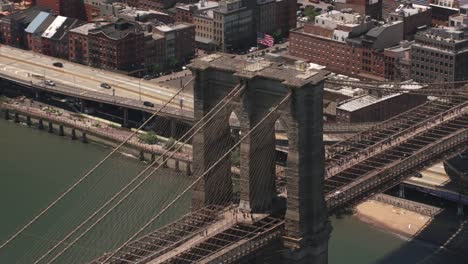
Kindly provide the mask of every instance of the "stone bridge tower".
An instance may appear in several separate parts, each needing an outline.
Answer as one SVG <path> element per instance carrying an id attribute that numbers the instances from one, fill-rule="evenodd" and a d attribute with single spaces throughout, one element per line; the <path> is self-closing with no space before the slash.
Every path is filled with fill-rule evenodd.
<path id="1" fill-rule="evenodd" d="M 284 245 L 291 249 L 283 263 L 306 263 L 322 264 L 327 262 L 328 241 L 331 229 L 329 224 L 323 191 L 324 169 L 323 120 L 323 82 L 327 73 L 323 71 L 302 71 L 265 61 L 252 61 L 225 54 L 214 54 L 194 61 L 189 67 L 196 77 L 194 92 L 194 107 L 195 121 L 199 120 L 223 98 L 240 85 L 246 88 L 239 97 L 228 105 L 211 123 L 195 135 L 193 142 L 193 164 L 195 176 L 206 170 L 232 146 L 230 132 L 229 118 L 232 112 L 236 114 L 240 123 L 241 135 L 244 135 L 262 119 L 271 108 L 275 106 L 289 93 L 290 99 L 276 112 L 274 117 L 266 120 L 257 130 L 263 133 L 253 133 L 240 144 L 240 208 L 254 213 L 269 213 L 274 209 L 275 187 L 275 155 L 270 154 L 275 152 L 275 123 L 278 119 L 287 132 L 289 143 L 286 173 L 287 185 L 287 208 L 285 216 L 285 232 L 283 237 Z M 192 208 L 214 203 L 227 205 L 232 194 L 231 165 L 230 159 L 226 158 L 194 188 Z"/>

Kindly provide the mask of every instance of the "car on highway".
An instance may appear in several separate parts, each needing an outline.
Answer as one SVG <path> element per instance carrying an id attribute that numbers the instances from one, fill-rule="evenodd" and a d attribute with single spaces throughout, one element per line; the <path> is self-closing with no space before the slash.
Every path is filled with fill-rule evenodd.
<path id="1" fill-rule="evenodd" d="M 45 85 L 51 86 L 55 86 L 55 83 L 51 80 L 47 80 L 47 79 L 44 81 Z"/>
<path id="2" fill-rule="evenodd" d="M 146 75 L 142 77 L 144 78 L 142 79 L 146 80 L 150 80 L 154 77 L 151 75 Z"/>
<path id="3" fill-rule="evenodd" d="M 144 101 L 143 104 L 145 106 L 150 107 L 154 107 L 154 104 L 148 101 Z"/>
<path id="4" fill-rule="evenodd" d="M 63 67 L 63 63 L 59 62 L 55 62 L 54 61 L 53 66 L 61 68 Z"/>
<path id="5" fill-rule="evenodd" d="M 105 83 L 101 83 L 100 87 L 107 89 L 110 89 L 111 87 L 109 84 Z"/>

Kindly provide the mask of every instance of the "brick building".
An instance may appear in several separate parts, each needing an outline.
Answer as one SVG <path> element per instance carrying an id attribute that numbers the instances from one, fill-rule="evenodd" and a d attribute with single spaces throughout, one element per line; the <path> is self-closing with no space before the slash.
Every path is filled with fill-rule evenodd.
<path id="1" fill-rule="evenodd" d="M 85 65 L 89 64 L 89 41 L 88 34 L 90 30 L 97 29 L 108 24 L 109 23 L 103 22 L 105 23 L 99 22 L 93 23 L 87 23 L 72 29 L 68 32 L 68 40 L 69 44 L 68 45 L 69 49 L 68 56 L 69 54 L 68 60 L 76 63 L 85 64 Z"/>
<path id="2" fill-rule="evenodd" d="M 140 70 L 144 68 L 144 52 L 142 48 L 144 45 L 144 34 L 141 26 L 138 23 L 120 20 L 115 23 L 106 25 L 93 29 L 88 30 L 88 38 L 89 54 L 88 58 L 90 66 L 111 70 L 130 71 Z"/>
<path id="3" fill-rule="evenodd" d="M 16 12 L 10 15 L 0 18 L 0 43 L 24 49 L 28 46 L 26 37 L 25 30 L 29 25 L 36 17 L 40 12 L 45 11 L 49 13 L 50 9 L 43 7 L 33 7 L 28 9 Z"/>
<path id="4" fill-rule="evenodd" d="M 219 7 L 219 3 L 216 1 L 199 1 L 198 3 L 183 5 L 176 6 L 175 16 L 175 20 L 178 22 L 194 23 L 194 18 L 193 20 L 194 15 L 199 15 L 206 14 L 208 11 L 216 9 Z"/>
<path id="5" fill-rule="evenodd" d="M 463 81 L 468 80 L 468 26 L 462 27 L 433 28 L 416 34 L 415 38 L 415 42 L 412 46 L 411 53 L 412 68 L 411 73 L 411 78 L 422 83 Z"/>
<path id="6" fill-rule="evenodd" d="M 335 6 L 337 10 L 340 10 L 350 8 L 364 17 L 369 15 L 371 18 L 381 20 L 382 18 L 383 0 L 335 0 Z"/>
<path id="7" fill-rule="evenodd" d="M 385 75 L 385 69 L 383 50 L 386 48 L 397 45 L 402 38 L 402 33 L 403 28 L 401 22 L 395 22 L 379 26 L 375 26 L 375 21 L 368 19 L 364 19 L 357 12 L 345 13 L 337 11 L 332 11 L 316 17 L 314 22 L 305 24 L 302 28 L 295 29 L 290 32 L 290 38 L 289 53 L 293 56 L 318 64 L 326 66 L 328 70 L 353 76 L 359 76 L 371 79 L 383 79 Z"/>
<path id="8" fill-rule="evenodd" d="M 55 19 L 55 16 L 47 12 L 40 12 L 28 26 L 25 30 L 27 40 L 27 44 L 26 49 L 28 49 L 38 53 L 42 53 L 42 35 L 43 33 Z"/>
<path id="9" fill-rule="evenodd" d="M 68 18 L 63 16 L 57 16 L 54 20 L 41 35 L 42 37 L 41 43 L 42 47 L 42 54 L 50 56 L 64 59 L 68 59 L 68 54 L 69 50 L 68 43 L 68 34 L 69 30 L 79 25 L 80 21 L 76 19 L 72 18 Z"/>
<path id="10" fill-rule="evenodd" d="M 36 0 L 36 5 L 46 7 L 52 10 L 52 14 L 73 18 L 84 20 L 85 18 L 85 11 L 84 4 L 83 0 Z"/>

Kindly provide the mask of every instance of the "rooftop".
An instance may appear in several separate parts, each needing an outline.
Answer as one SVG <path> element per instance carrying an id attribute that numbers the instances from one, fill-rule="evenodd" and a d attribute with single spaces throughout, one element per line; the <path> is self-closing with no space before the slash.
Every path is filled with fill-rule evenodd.
<path id="1" fill-rule="evenodd" d="M 188 11 L 191 9 L 195 9 L 200 11 L 205 10 L 217 8 L 219 5 L 219 3 L 214 1 L 199 1 L 198 3 L 192 4 L 180 5 L 175 8 L 182 9 Z"/>
<path id="2" fill-rule="evenodd" d="M 345 101 L 345 102 L 337 106 L 337 110 L 338 109 L 346 111 L 351 112 L 370 106 L 397 96 L 401 95 L 401 93 L 393 93 L 388 95 L 380 96 L 380 97 L 372 95 L 365 95 Z M 406 89 L 422 89 L 420 88 L 424 87 L 418 84 L 405 84 L 401 86 L 401 88 Z M 386 86 L 388 87 L 386 88 L 392 88 L 390 87 Z"/>
<path id="3" fill-rule="evenodd" d="M 106 25 L 110 23 L 107 22 L 97 22 L 93 23 L 90 23 L 84 24 L 69 31 L 72 32 L 77 33 L 83 35 L 88 35 L 88 33 L 89 31 Z"/>
<path id="4" fill-rule="evenodd" d="M 26 33 L 30 33 L 32 34 L 36 32 L 37 31 L 41 31 L 41 27 L 47 26 L 47 23 L 48 19 L 51 23 L 52 22 L 54 18 L 50 13 L 41 11 L 32 21 L 25 30 Z M 42 31 L 46 29 L 44 28 L 42 28 Z"/>
<path id="5" fill-rule="evenodd" d="M 63 16 L 58 16 L 49 26 L 44 32 L 43 31 L 42 37 L 46 38 L 59 40 L 63 38 L 64 37 L 66 32 L 74 26 L 78 21 L 77 19 L 68 18 Z"/>
<path id="6" fill-rule="evenodd" d="M 90 34 L 97 34 L 102 33 L 111 39 L 121 39 L 132 33 L 137 34 L 142 32 L 142 28 L 141 27 L 138 23 L 129 21 L 122 20 L 118 20 L 117 22 L 111 24 L 105 25 L 95 29 L 89 29 L 88 32 Z"/>
<path id="7" fill-rule="evenodd" d="M 406 17 L 412 16 L 422 12 L 424 12 L 430 9 L 431 8 L 427 6 L 410 3 L 408 4 L 402 4 L 397 7 L 393 13 L 394 14 L 402 15 Z"/>

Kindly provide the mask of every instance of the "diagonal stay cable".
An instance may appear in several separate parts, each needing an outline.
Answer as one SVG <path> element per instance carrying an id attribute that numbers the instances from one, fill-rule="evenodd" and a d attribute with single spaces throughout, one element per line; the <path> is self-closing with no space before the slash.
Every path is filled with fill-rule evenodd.
<path id="1" fill-rule="evenodd" d="M 246 86 L 239 84 L 222 100 L 187 132 L 181 137 L 184 138 L 191 135 L 170 154 L 165 158 L 166 155 L 171 151 L 173 147 L 179 143 L 177 141 L 170 147 L 157 159 L 150 164 L 131 181 L 118 192 L 96 211 L 53 247 L 33 263 L 38 263 L 48 256 L 66 240 L 74 234 L 82 227 L 103 210 L 119 196 L 123 193 L 134 183 L 138 180 L 151 168 L 162 159 L 166 158 L 160 164 L 144 177 L 142 178 L 140 182 L 136 185 L 115 204 L 82 233 L 50 260 L 46 263 L 52 263 L 79 240 L 90 230 L 100 222 L 118 206 L 147 181 L 158 169 L 162 167 L 164 163 L 175 155 L 178 151 L 184 147 L 186 143 L 220 112 L 229 102 L 235 98 L 244 90 Z M 208 116 L 210 117 L 207 121 L 203 120 Z M 197 127 L 201 122 L 205 122 L 199 127 Z M 197 130 L 193 131 L 196 127 Z M 223 105 L 219 107 L 222 103 Z"/>
<path id="2" fill-rule="evenodd" d="M 121 143 L 116 147 L 105 157 L 100 161 L 90 170 L 86 173 L 55 200 L 44 209 L 36 216 L 25 225 L 18 231 L 10 237 L 4 242 L 0 246 L 0 250 L 6 246 L 19 236 L 22 232 L 28 228 L 33 224 L 48 211 L 53 207 L 72 191 L 95 171 L 107 160 L 123 146 L 147 124 L 156 116 L 168 105 L 185 89 L 187 85 L 195 79 L 195 77 L 193 77 L 180 89 L 163 105 L 154 113 L 141 125 Z"/>
<path id="3" fill-rule="evenodd" d="M 278 104 L 278 105 L 272 108 L 269 113 L 264 116 L 254 127 L 250 130 L 236 143 L 221 157 L 212 165 L 190 185 L 184 189 L 185 190 L 181 193 L 167 205 L 155 216 L 142 227 L 124 243 L 120 247 L 115 250 L 107 257 L 101 262 L 104 263 L 110 259 L 120 250 L 127 244 L 132 241 L 137 237 L 149 226 L 171 207 L 201 180 L 206 175 L 212 170 L 234 150 L 254 131 L 268 118 L 291 97 L 291 93 L 288 93 Z"/>

